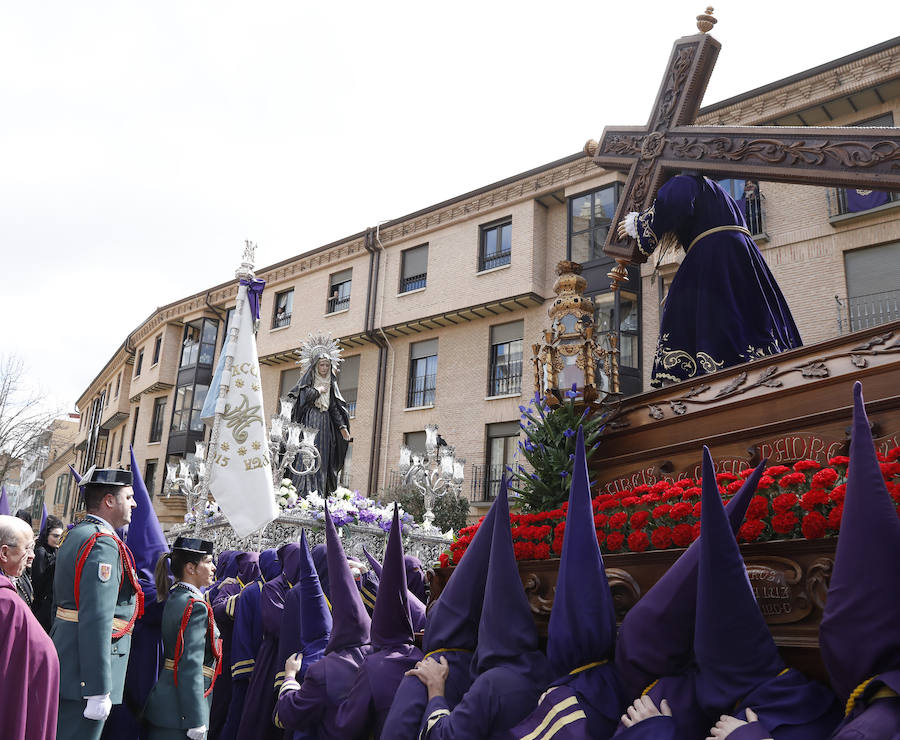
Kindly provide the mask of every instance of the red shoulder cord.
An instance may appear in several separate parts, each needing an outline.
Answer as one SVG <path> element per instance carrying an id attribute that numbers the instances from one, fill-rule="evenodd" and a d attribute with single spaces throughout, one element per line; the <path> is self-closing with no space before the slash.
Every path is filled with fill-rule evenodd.
<path id="1" fill-rule="evenodd" d="M 180 625 L 175 649 L 173 673 L 174 686 L 178 685 L 178 666 L 184 650 L 183 639 L 185 630 L 190 619 L 194 605 L 199 604 L 203 605 L 207 612 L 208 621 L 207 626 L 207 633 L 215 665 L 214 673 L 209 687 L 204 693 L 204 698 L 209 696 L 213 689 L 217 678 L 221 672 L 222 656 L 222 638 L 215 639 L 215 624 L 212 609 L 207 607 L 204 601 L 191 598 L 185 608 Z"/>
<path id="2" fill-rule="evenodd" d="M 142 617 L 144 609 L 144 595 L 137 577 L 134 558 L 130 550 L 124 542 L 116 536 L 105 532 L 95 532 L 81 546 L 76 562 L 74 593 L 76 611 L 79 607 L 80 599 L 80 582 L 83 569 L 87 559 L 93 547 L 101 536 L 113 538 L 118 548 L 123 570 L 135 592 L 136 598 L 135 608 L 127 625 L 122 630 L 113 630 L 112 639 L 118 639 L 131 631 L 137 619 Z"/>

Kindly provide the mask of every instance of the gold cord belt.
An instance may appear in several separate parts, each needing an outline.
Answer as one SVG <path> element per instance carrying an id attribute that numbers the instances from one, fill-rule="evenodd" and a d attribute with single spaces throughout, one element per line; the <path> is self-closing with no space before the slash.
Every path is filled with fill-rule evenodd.
<path id="1" fill-rule="evenodd" d="M 752 235 L 749 230 L 743 227 L 735 225 L 726 225 L 712 228 L 705 231 L 695 237 L 685 251 L 687 253 L 700 240 L 714 233 L 725 231 L 736 231 L 744 234 L 752 239 Z"/>
<path id="2" fill-rule="evenodd" d="M 56 614 L 56 618 L 62 621 L 77 623 L 79 621 L 78 610 L 68 609 L 61 607 L 57 607 Z M 113 631 L 117 631 L 125 629 L 129 626 L 129 621 L 118 618 L 114 618 L 112 621 L 112 627 Z"/>
<path id="3" fill-rule="evenodd" d="M 215 671 L 213 667 L 208 666 L 204 665 L 202 670 L 204 677 L 212 679 L 214 675 Z M 175 667 L 174 660 L 168 658 L 164 660 L 164 669 L 170 670 L 174 670 Z"/>

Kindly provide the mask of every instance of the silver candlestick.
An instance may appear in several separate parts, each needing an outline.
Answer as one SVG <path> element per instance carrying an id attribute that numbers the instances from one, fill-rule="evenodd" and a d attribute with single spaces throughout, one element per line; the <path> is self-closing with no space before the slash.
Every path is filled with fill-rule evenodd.
<path id="1" fill-rule="evenodd" d="M 460 495 L 464 478 L 465 459 L 455 457 L 455 448 L 446 444 L 438 446 L 437 425 L 432 424 L 425 427 L 426 437 L 425 452 L 424 456 L 413 451 L 406 445 L 401 446 L 399 468 L 404 484 L 413 484 L 423 493 L 425 508 L 423 524 L 426 533 L 435 532 L 433 507 L 437 497 L 450 493 Z"/>

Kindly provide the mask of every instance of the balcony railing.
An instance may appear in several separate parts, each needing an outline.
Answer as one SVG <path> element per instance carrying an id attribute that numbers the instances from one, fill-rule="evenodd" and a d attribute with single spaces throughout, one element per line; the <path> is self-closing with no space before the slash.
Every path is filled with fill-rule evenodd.
<path id="1" fill-rule="evenodd" d="M 517 394 L 521 392 L 522 369 L 522 361 L 520 360 L 498 363 L 491 368 L 489 388 L 488 390 L 489 396 L 499 396 L 504 395 Z"/>
<path id="2" fill-rule="evenodd" d="M 279 328 L 289 326 L 291 322 L 292 313 L 284 313 L 280 314 L 276 314 L 273 319 L 272 328 Z"/>
<path id="3" fill-rule="evenodd" d="M 482 259 L 481 270 L 482 271 L 493 269 L 510 263 L 511 255 L 511 251 L 506 251 L 492 254 L 483 255 Z"/>
<path id="4" fill-rule="evenodd" d="M 831 215 L 841 215 L 865 212 L 872 209 L 900 199 L 900 193 L 890 191 L 886 192 L 880 191 L 859 191 L 836 188 L 835 192 L 837 205 L 837 214 Z"/>
<path id="5" fill-rule="evenodd" d="M 472 466 L 470 490 L 470 500 L 478 502 L 489 502 L 494 500 L 499 493 L 502 477 L 505 471 L 505 465 L 492 465 Z"/>
<path id="6" fill-rule="evenodd" d="M 402 293 L 424 288 L 426 287 L 427 279 L 427 273 L 420 274 L 402 278 L 400 292 Z"/>
<path id="7" fill-rule="evenodd" d="M 872 327 L 900 319 L 900 290 L 889 291 L 848 298 L 848 307 L 851 331 Z"/>
<path id="8" fill-rule="evenodd" d="M 748 229 L 755 237 L 765 233 L 765 219 L 764 196 L 760 195 L 757 197 L 749 198 L 744 201 L 745 209 L 745 213 Z"/>
<path id="9" fill-rule="evenodd" d="M 411 377 L 407 403 L 408 408 L 432 405 L 434 403 L 436 387 L 436 374 Z"/>
<path id="10" fill-rule="evenodd" d="M 327 313 L 333 313 L 344 310 L 349 308 L 350 300 L 350 296 L 349 295 L 342 297 L 334 296 L 328 299 Z"/>

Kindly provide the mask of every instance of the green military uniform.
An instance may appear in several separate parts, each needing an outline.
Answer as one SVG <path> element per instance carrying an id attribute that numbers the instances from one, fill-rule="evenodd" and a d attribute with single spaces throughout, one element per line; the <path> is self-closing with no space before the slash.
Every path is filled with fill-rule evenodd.
<path id="1" fill-rule="evenodd" d="M 112 704 L 121 703 L 131 641 L 131 629 L 142 611 L 142 596 L 130 551 L 103 519 L 90 514 L 68 532 L 58 550 L 54 586 L 54 620 L 50 635 L 58 652 L 60 664 L 60 698 L 57 739 L 85 740 L 99 738 L 105 722 L 83 718 L 86 697 L 109 694 Z"/>
<path id="2" fill-rule="evenodd" d="M 169 594 L 163 613 L 161 628 L 164 646 L 164 667 L 157 682 L 151 691 L 144 709 L 143 717 L 150 725 L 150 740 L 184 739 L 188 729 L 209 725 L 209 718 L 212 690 L 220 669 L 221 643 L 211 608 L 203 599 L 202 593 L 191 585 L 180 582 L 175 584 Z"/>

